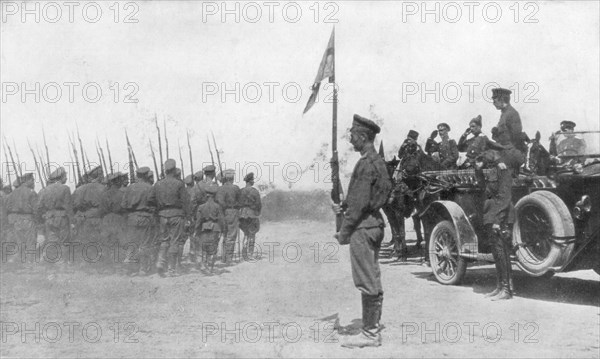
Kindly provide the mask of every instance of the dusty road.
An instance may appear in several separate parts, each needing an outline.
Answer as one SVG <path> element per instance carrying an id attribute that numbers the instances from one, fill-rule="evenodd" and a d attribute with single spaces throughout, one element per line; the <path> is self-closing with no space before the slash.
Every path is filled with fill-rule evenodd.
<path id="1" fill-rule="evenodd" d="M 220 268 L 218 274 L 209 276 L 194 271 L 173 279 L 155 276 L 131 278 L 71 270 L 56 272 L 39 269 L 14 273 L 2 273 L 0 291 L 1 357 L 362 357 L 599 357 L 600 283 L 598 275 L 590 271 L 556 276 L 548 280 L 532 278 L 516 273 L 517 297 L 511 301 L 491 302 L 482 296 L 495 285 L 492 266 L 469 267 L 465 283 L 460 286 L 442 286 L 434 280 L 428 268 L 419 266 L 415 257 L 405 264 L 381 258 L 385 295 L 383 321 L 383 347 L 348 350 L 340 347 L 339 341 L 360 326 L 360 294 L 352 285 L 347 247 L 339 247 L 330 236 L 332 224 L 296 221 L 264 224 L 258 238 L 263 254 L 261 260 Z"/>

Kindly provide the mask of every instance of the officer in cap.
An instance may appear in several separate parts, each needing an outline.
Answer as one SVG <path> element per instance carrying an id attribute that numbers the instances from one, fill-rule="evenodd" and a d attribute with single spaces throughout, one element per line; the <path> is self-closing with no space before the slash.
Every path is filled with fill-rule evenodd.
<path id="1" fill-rule="evenodd" d="M 450 126 L 446 123 L 441 123 L 437 125 L 437 130 L 434 130 L 431 135 L 427 140 L 425 150 L 430 156 L 435 153 L 437 153 L 436 159 L 439 162 L 442 169 L 456 169 L 456 162 L 459 156 L 458 152 L 458 148 L 455 140 L 449 138 Z M 441 142 L 436 142 L 435 139 L 439 134 Z"/>
<path id="2" fill-rule="evenodd" d="M 239 224 L 240 188 L 233 183 L 235 175 L 235 171 L 231 169 L 226 169 L 221 175 L 223 181 L 223 185 L 219 187 L 215 197 L 216 201 L 221 207 L 224 213 L 226 226 L 223 230 L 224 240 L 224 251 L 222 261 L 227 264 L 231 264 L 233 258 L 236 240 L 237 240 Z"/>
<path id="3" fill-rule="evenodd" d="M 466 161 L 461 165 L 461 169 L 474 168 L 475 166 L 475 159 L 486 150 L 491 149 L 500 151 L 504 149 L 504 147 L 491 140 L 482 133 L 482 118 L 480 114 L 469 122 L 469 126 L 461 136 L 458 145 L 458 150 L 462 152 L 466 152 Z"/>
<path id="4" fill-rule="evenodd" d="M 243 258 L 252 258 L 254 255 L 254 248 L 256 235 L 260 228 L 260 223 L 259 218 L 262 207 L 260 194 L 257 189 L 253 187 L 254 183 L 254 173 L 250 172 L 244 178 L 246 185 L 240 192 L 240 223 L 239 225 L 244 234 L 244 240 L 242 254 Z"/>
<path id="5" fill-rule="evenodd" d="M 492 90 L 492 96 L 493 104 L 497 109 L 501 111 L 501 115 L 497 125 L 492 130 L 492 139 L 497 142 L 505 148 L 501 156 L 506 157 L 512 157 L 508 162 L 515 164 L 516 167 L 511 168 L 516 175 L 520 166 L 524 161 L 524 155 L 527 151 L 527 146 L 525 142 L 526 136 L 522 131 L 522 125 L 519 113 L 510 105 L 510 98 L 511 90 L 500 88 L 496 88 Z"/>
<path id="6" fill-rule="evenodd" d="M 348 189 L 346 198 L 342 205 L 333 205 L 334 213 L 343 212 L 344 216 L 340 231 L 335 235 L 341 245 L 350 244 L 350 256 L 354 283 L 361 293 L 362 299 L 363 327 L 360 335 L 352 337 L 341 346 L 350 347 L 381 346 L 381 328 L 380 321 L 382 309 L 383 294 L 378 259 L 380 246 L 384 236 L 384 221 L 380 211 L 381 207 L 387 202 L 391 189 L 391 183 L 383 160 L 377 153 L 373 144 L 376 134 L 380 132 L 379 126 L 372 121 L 358 115 L 354 115 L 352 127 L 350 131 L 350 142 L 353 146 L 355 151 L 360 152 L 361 157 L 355 166 Z"/>
<path id="7" fill-rule="evenodd" d="M 152 188 L 151 177 L 152 172 L 149 167 L 141 167 L 136 171 L 137 181 L 124 189 L 123 199 L 121 205 L 123 209 L 127 214 L 127 246 L 129 251 L 125 260 L 129 275 L 138 275 L 142 276 L 146 275 L 152 271 L 158 249 L 156 239 L 156 225 L 155 207 L 148 202 L 148 198 Z"/>
<path id="8" fill-rule="evenodd" d="M 66 184 L 67 178 L 67 174 L 64 168 L 60 167 L 49 175 L 48 180 L 49 184 L 42 192 L 40 190 L 37 208 L 39 217 L 43 219 L 44 227 L 44 233 L 47 243 L 52 243 L 60 245 L 70 240 L 70 229 L 73 222 L 73 202 L 70 188 Z"/>
<path id="9" fill-rule="evenodd" d="M 30 254 L 32 250 L 36 250 L 36 241 L 37 237 L 36 230 L 36 208 L 38 200 L 38 196 L 34 189 L 35 184 L 33 173 L 27 173 L 17 179 L 19 186 L 7 197 L 6 206 L 9 226 L 7 236 L 8 241 L 17 244 L 20 250 L 25 250 L 27 254 L 27 261 L 31 262 L 39 260 L 38 254 Z"/>
<path id="10" fill-rule="evenodd" d="M 221 206 L 215 202 L 214 198 L 220 188 L 216 186 L 209 186 L 206 191 L 207 201 L 198 207 L 196 215 L 196 231 L 199 235 L 199 240 L 202 251 L 202 264 L 204 268 L 212 273 L 214 268 L 215 256 L 217 252 L 219 240 L 222 231 L 226 226 L 224 215 Z"/>
<path id="11" fill-rule="evenodd" d="M 560 123 L 561 130 L 552 134 L 550 141 L 549 152 L 556 162 L 561 162 L 555 156 L 579 156 L 585 154 L 586 144 L 584 139 L 578 137 L 573 133 L 576 126 L 576 122 L 565 120 Z"/>
<path id="12" fill-rule="evenodd" d="M 164 276 L 167 269 L 170 276 L 175 276 L 177 269 L 177 259 L 180 245 L 182 244 L 186 221 L 189 216 L 189 198 L 184 183 L 176 178 L 176 162 L 172 159 L 168 159 L 164 165 L 166 177 L 160 180 L 152 187 L 149 198 L 149 204 L 156 207 L 158 212 L 159 226 L 159 234 L 158 238 L 160 243 L 158 258 L 157 268 L 160 275 Z"/>

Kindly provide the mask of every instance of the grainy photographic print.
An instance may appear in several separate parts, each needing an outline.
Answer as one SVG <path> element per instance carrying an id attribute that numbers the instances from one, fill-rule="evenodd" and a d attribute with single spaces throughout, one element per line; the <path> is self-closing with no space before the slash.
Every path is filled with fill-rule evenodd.
<path id="1" fill-rule="evenodd" d="M 596 1 L 77 1 L 2 1 L 1 9 L 0 357 L 5 358 L 487 358 L 600 358 L 600 2 Z"/>

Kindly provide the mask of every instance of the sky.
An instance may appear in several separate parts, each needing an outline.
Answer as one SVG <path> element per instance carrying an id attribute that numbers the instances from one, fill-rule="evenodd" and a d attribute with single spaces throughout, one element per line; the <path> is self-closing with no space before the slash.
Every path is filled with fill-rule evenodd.
<path id="1" fill-rule="evenodd" d="M 331 32 L 335 25 L 336 82 L 339 90 L 338 133 L 344 183 L 358 158 L 344 136 L 355 113 L 378 120 L 383 129 L 375 144 L 382 140 L 389 158 L 411 129 L 419 131 L 422 144 L 440 121 L 451 125 L 450 137 L 458 139 L 472 118 L 482 114 L 485 134 L 498 122 L 499 112 L 491 105 L 491 88 L 498 86 L 513 89 L 513 105 L 520 113 L 525 131 L 532 137 L 538 129 L 545 141 L 564 119 L 577 122 L 577 130 L 600 130 L 599 9 L 598 1 L 536 2 L 497 1 L 449 2 L 392 1 L 254 2 L 169 1 L 76 2 L 3 2 L 0 42 L 2 95 L 0 118 L 1 134 L 19 154 L 28 171 L 35 169 L 26 140 L 43 149 L 42 126 L 46 134 L 51 163 L 70 163 L 68 132 L 74 133 L 77 122 L 87 155 L 97 163 L 95 141 L 98 137 L 106 154 L 105 140 L 109 142 L 113 160 L 126 172 L 127 155 L 124 131 L 128 132 L 139 164 L 152 167 L 149 139 L 158 153 L 155 115 L 162 130 L 166 122 L 170 156 L 179 162 L 178 143 L 182 150 L 185 174 L 190 172 L 186 133 L 190 131 L 195 171 L 210 162 L 206 137 L 214 133 L 224 166 L 238 170 L 237 182 L 249 170 L 258 174 L 258 182 L 272 182 L 279 188 L 306 189 L 328 189 L 332 107 L 330 85 L 323 87 L 319 100 L 307 114 L 301 115 Z M 8 179 L 3 152 L 3 180 Z"/>

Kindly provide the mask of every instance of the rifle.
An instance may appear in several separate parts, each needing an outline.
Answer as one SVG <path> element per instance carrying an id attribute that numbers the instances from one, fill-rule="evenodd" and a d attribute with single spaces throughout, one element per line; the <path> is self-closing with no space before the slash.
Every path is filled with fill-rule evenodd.
<path id="1" fill-rule="evenodd" d="M 130 183 L 134 183 L 135 179 L 135 173 L 133 165 L 132 153 L 129 147 L 128 150 L 128 156 L 129 164 L 128 162 L 129 167 Z"/>
<path id="2" fill-rule="evenodd" d="M 78 139 L 80 146 L 82 160 L 82 164 L 85 172 L 86 162 L 86 157 L 84 149 L 82 143 L 77 122 L 76 123 L 76 127 Z M 92 169 L 91 168 L 89 161 L 89 156 L 88 159 L 87 163 L 88 169 Z"/>
<path id="3" fill-rule="evenodd" d="M 18 153 L 14 139 L 13 137 L 13 147 L 15 150 L 15 155 L 17 159 L 17 162 L 21 176 L 22 176 L 23 172 L 22 171 L 22 166 Z M 10 150 L 10 147 L 9 148 Z"/>
<path id="4" fill-rule="evenodd" d="M 71 164 L 71 168 L 73 172 L 73 176 L 75 176 L 76 172 L 75 164 L 73 160 L 73 157 L 71 151 L 69 151 L 70 162 Z M 71 144 L 69 143 L 70 150 L 72 148 Z M 76 185 L 77 187 L 77 184 Z"/>
<path id="5" fill-rule="evenodd" d="M 109 144 L 106 138 L 105 137 L 105 141 L 107 148 L 108 155 L 109 161 L 108 165 L 110 169 L 111 174 L 113 174 L 113 165 L 111 153 L 110 149 Z M 101 151 L 103 157 L 104 159 L 104 155 Z M 102 151 L 102 149 L 100 150 Z M 106 161 L 105 162 L 106 164 Z"/>
<path id="6" fill-rule="evenodd" d="M 11 148 L 10 147 L 6 138 L 5 136 L 4 138 L 5 144 L 8 149 L 8 150 L 11 160 L 13 167 L 13 169 L 18 177 L 22 177 L 22 175 L 20 171 L 18 169 L 14 160 L 14 159 Z"/>
<path id="7" fill-rule="evenodd" d="M 164 178 L 165 175 L 164 170 L 164 165 L 162 151 L 162 142 L 161 138 L 160 129 L 158 125 L 156 113 L 155 116 L 155 123 L 157 131 L 159 147 L 160 163 L 161 169 L 161 173 L 160 171 L 161 177 L 159 178 Z M 157 176 L 158 178 L 158 173 Z"/>
<path id="8" fill-rule="evenodd" d="M 158 169 L 156 159 L 155 153 L 152 146 L 151 140 L 149 138 L 149 143 L 151 151 L 152 158 L 153 160 L 155 171 L 155 172 L 158 176 Z"/>
<path id="9" fill-rule="evenodd" d="M 98 138 L 96 138 L 96 142 L 95 144 L 98 157 L 100 164 L 102 167 L 105 173 L 108 173 L 108 168 L 107 170 L 105 159 L 103 162 L 103 152 L 101 155 L 102 150 L 101 149 Z"/>
<path id="10" fill-rule="evenodd" d="M 219 167 L 220 175 L 221 178 L 220 181 L 223 182 L 223 172 L 220 157 L 218 148 L 215 139 L 214 134 L 211 130 L 211 133 L 216 154 L 217 154 L 217 159 Z"/>
<path id="11" fill-rule="evenodd" d="M 33 149 L 30 143 L 28 137 L 27 140 L 28 146 L 32 154 L 37 172 L 41 182 L 42 188 L 45 188 L 45 184 L 43 180 L 43 179 L 38 162 Z"/>
<path id="12" fill-rule="evenodd" d="M 180 161 L 181 166 L 182 178 L 185 178 L 185 174 L 183 161 L 182 156 L 180 144 L 178 139 L 178 146 Z M 192 175 L 193 177 L 193 172 Z"/>
<path id="13" fill-rule="evenodd" d="M 125 130 L 126 139 L 128 148 L 131 152 L 131 153 L 136 170 L 139 168 L 132 146 L 128 137 L 127 130 Z M 108 143 L 107 141 L 107 145 L 108 147 Z M 109 159 L 110 161 L 110 156 Z"/>
<path id="14" fill-rule="evenodd" d="M 48 172 L 50 168 L 48 166 L 48 170 L 46 170 L 46 167 L 43 161 L 43 158 L 42 153 L 39 149 L 39 148 L 36 143 L 36 150 L 42 171 L 42 175 L 44 176 L 44 181 L 47 182 L 49 177 L 49 173 Z"/>
<path id="15" fill-rule="evenodd" d="M 210 143 L 208 136 L 206 138 L 207 140 L 209 152 L 211 157 L 211 161 L 213 166 L 215 165 L 214 158 Z"/>
<path id="16" fill-rule="evenodd" d="M 42 125 L 42 129 L 44 145 L 46 153 L 46 158 L 48 166 L 48 172 L 50 172 L 50 163 L 49 152 L 46 140 L 45 131 L 43 126 Z M 40 179 L 41 181 L 41 178 Z"/>
<path id="17" fill-rule="evenodd" d="M 81 172 L 81 170 L 77 153 L 76 147 L 75 147 L 73 139 L 70 133 L 68 133 L 68 135 L 70 143 L 74 156 L 77 169 L 78 181 L 78 185 L 84 184 L 83 183 L 83 178 Z"/>
<path id="18" fill-rule="evenodd" d="M 169 149 L 167 133 L 166 126 L 166 120 L 163 120 L 164 132 L 165 141 L 166 157 L 167 159 L 171 158 L 169 156 Z"/>
<path id="19" fill-rule="evenodd" d="M 189 154 L 190 164 L 190 168 L 192 176 L 194 175 L 193 163 L 192 156 L 192 151 L 190 143 L 189 129 L 187 132 L 187 139 Z"/>
<path id="20" fill-rule="evenodd" d="M 9 184 L 9 187 L 13 186 L 12 185 L 12 179 L 10 173 L 10 171 L 8 167 L 8 163 L 9 163 L 7 155 L 6 144 L 4 144 L 4 154 L 5 160 L 7 167 L 7 172 Z"/>

